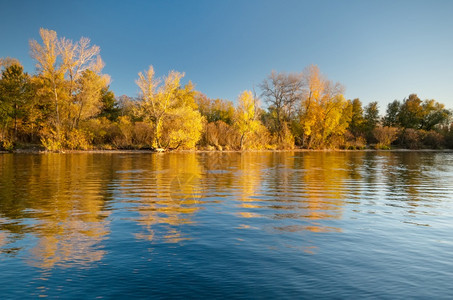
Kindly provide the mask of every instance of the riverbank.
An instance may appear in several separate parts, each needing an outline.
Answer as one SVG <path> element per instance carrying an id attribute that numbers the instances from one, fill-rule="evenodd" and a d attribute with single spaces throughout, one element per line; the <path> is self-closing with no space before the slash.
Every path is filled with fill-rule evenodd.
<path id="1" fill-rule="evenodd" d="M 453 152 L 453 149 L 407 149 L 401 148 L 385 149 L 378 149 L 369 148 L 365 149 L 296 149 L 274 150 L 204 150 L 200 149 L 186 150 L 177 150 L 157 151 L 149 149 L 110 149 L 106 150 L 100 149 L 78 150 L 69 150 L 51 151 L 40 149 L 17 149 L 10 151 L 0 151 L 0 154 L 52 154 L 88 153 L 97 154 L 119 154 L 126 153 L 124 154 L 139 153 L 154 153 L 158 154 L 169 153 L 261 153 L 259 152 L 266 153 L 273 152 L 277 153 L 282 152 Z"/>

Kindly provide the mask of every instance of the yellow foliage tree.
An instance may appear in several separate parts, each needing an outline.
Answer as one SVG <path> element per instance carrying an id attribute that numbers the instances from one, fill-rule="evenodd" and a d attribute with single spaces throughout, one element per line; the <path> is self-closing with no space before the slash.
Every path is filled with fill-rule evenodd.
<path id="1" fill-rule="evenodd" d="M 57 64 L 58 54 L 59 56 L 57 34 L 54 30 L 48 30 L 41 28 L 40 30 L 40 34 L 43 44 L 41 45 L 35 40 L 30 41 L 31 55 L 36 61 L 36 67 L 39 73 L 39 80 L 37 80 L 41 88 L 40 92 L 53 100 L 55 115 L 54 123 L 56 131 L 59 133 L 60 127 L 60 103 L 62 99 L 64 80 L 64 70 Z"/>
<path id="2" fill-rule="evenodd" d="M 162 139 L 165 148 L 174 149 L 182 148 L 187 149 L 191 149 L 195 148 L 196 144 L 200 140 L 203 128 L 203 119 L 200 113 L 196 110 L 184 105 L 173 109 L 172 110 L 168 118 L 164 123 L 164 135 Z"/>
<path id="3" fill-rule="evenodd" d="M 310 66 L 304 71 L 305 87 L 300 116 L 300 121 L 303 133 L 303 142 L 305 147 L 310 148 L 322 148 L 328 146 L 331 138 L 335 136 L 342 135 L 347 129 L 352 113 L 350 106 L 343 96 L 343 87 L 337 83 L 335 84 L 321 76 L 318 66 Z"/>
<path id="4" fill-rule="evenodd" d="M 153 125 L 153 133 L 154 141 L 152 146 L 155 148 L 193 148 L 200 138 L 202 129 L 203 119 L 197 108 L 194 98 L 195 92 L 191 83 L 189 83 L 182 88 L 180 82 L 184 74 L 174 71 L 170 71 L 167 77 L 160 79 L 155 77 L 154 69 L 151 65 L 145 74 L 139 72 L 139 78 L 136 82 L 140 89 L 140 103 L 137 110 L 137 115 Z"/>
<path id="5" fill-rule="evenodd" d="M 80 78 L 79 77 L 76 83 L 76 88 L 77 92 L 72 103 L 71 116 L 72 114 L 72 128 L 78 128 L 79 122 L 95 116 L 99 113 L 102 107 L 101 94 L 103 89 L 107 87 L 109 80 L 108 76 L 101 76 L 90 70 L 85 70 Z"/>
<path id="6" fill-rule="evenodd" d="M 238 97 L 238 105 L 236 109 L 235 118 L 235 122 L 234 124 L 240 135 L 240 149 L 242 150 L 244 146 L 244 142 L 246 141 L 248 135 L 254 132 L 259 128 L 260 122 L 256 118 L 256 114 L 255 99 L 250 91 L 245 91 Z"/>
<path id="7" fill-rule="evenodd" d="M 56 31 L 40 28 L 41 44 L 34 40 L 30 41 L 30 45 L 32 56 L 35 60 L 38 73 L 34 81 L 40 101 L 50 112 L 48 116 L 48 126 L 42 130 L 42 142 L 49 148 L 57 149 L 67 147 L 66 142 L 71 140 L 74 134 L 78 135 L 82 134 L 76 132 L 80 121 L 93 117 L 99 112 L 102 106 L 101 99 L 101 90 L 107 88 L 110 78 L 106 75 L 101 75 L 101 71 L 104 65 L 99 55 L 100 48 L 94 45 L 90 46 L 89 38 L 82 38 L 75 43 L 65 38 L 58 39 Z"/>

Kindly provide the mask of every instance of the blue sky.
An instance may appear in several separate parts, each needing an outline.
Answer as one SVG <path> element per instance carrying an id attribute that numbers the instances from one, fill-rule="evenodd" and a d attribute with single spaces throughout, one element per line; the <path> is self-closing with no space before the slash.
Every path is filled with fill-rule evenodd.
<path id="1" fill-rule="evenodd" d="M 433 98 L 453 109 L 453 1 L 301 1 L 278 0 L 172 1 L 58 1 L 0 1 L 0 57 L 17 57 L 24 65 L 27 72 L 34 73 L 34 64 L 29 55 L 28 40 L 33 39 L 39 40 L 39 27 L 55 30 L 58 35 L 77 40 L 82 36 L 90 37 L 92 43 L 101 47 L 101 55 L 106 64 L 104 72 L 112 76 L 111 89 L 118 95 L 136 96 L 138 92 L 135 81 L 138 72 L 146 69 L 152 64 L 160 77 L 173 69 L 186 73 L 186 79 L 194 82 L 197 89 L 212 98 L 235 100 L 241 91 L 256 87 L 271 71 L 300 72 L 309 64 L 316 64 L 329 79 L 341 82 L 346 88 L 346 98 L 359 98 L 365 103 L 378 100 L 382 114 L 388 102 L 406 97 L 411 93 L 417 93 L 422 99 Z"/>

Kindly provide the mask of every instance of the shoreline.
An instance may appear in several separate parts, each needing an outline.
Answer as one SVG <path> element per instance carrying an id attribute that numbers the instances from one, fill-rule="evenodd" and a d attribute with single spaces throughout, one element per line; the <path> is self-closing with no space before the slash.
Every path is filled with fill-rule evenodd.
<path id="1" fill-rule="evenodd" d="M 447 152 L 445 153 L 452 152 L 453 154 L 453 149 L 412 149 L 397 148 L 388 150 L 378 149 L 296 149 L 274 150 L 207 150 L 174 150 L 162 152 L 151 150 L 131 149 L 127 150 L 125 149 L 103 150 L 99 149 L 87 150 L 71 150 L 53 151 L 33 149 L 18 149 L 11 151 L 0 151 L 0 154 L 78 154 L 82 153 L 93 154 L 144 154 L 153 153 L 157 154 L 174 153 L 268 153 L 291 152 Z"/>

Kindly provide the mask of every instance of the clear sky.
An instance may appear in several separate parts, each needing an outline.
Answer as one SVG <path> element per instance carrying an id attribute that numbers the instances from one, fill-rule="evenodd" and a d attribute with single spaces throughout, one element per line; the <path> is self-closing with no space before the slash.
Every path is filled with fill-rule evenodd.
<path id="1" fill-rule="evenodd" d="M 41 1 L 0 0 L 0 57 L 17 57 L 31 74 L 36 71 L 29 55 L 28 40 L 33 39 L 39 40 L 39 27 L 55 30 L 58 35 L 77 40 L 82 36 L 90 37 L 92 43 L 101 47 L 101 55 L 106 64 L 104 71 L 112 77 L 111 89 L 118 95 L 137 96 L 138 90 L 134 82 L 138 72 L 146 69 L 152 64 L 160 77 L 172 69 L 186 73 L 186 79 L 195 83 L 197 89 L 212 98 L 235 100 L 241 91 L 256 87 L 271 71 L 300 72 L 309 64 L 316 64 L 329 79 L 345 84 L 347 98 L 359 98 L 365 103 L 378 100 L 382 114 L 388 102 L 406 97 L 411 93 L 417 93 L 422 99 L 433 98 L 453 109 L 453 1 L 398 1 L 368 0 L 348 1 L 231 0 L 107 1 Z"/>

